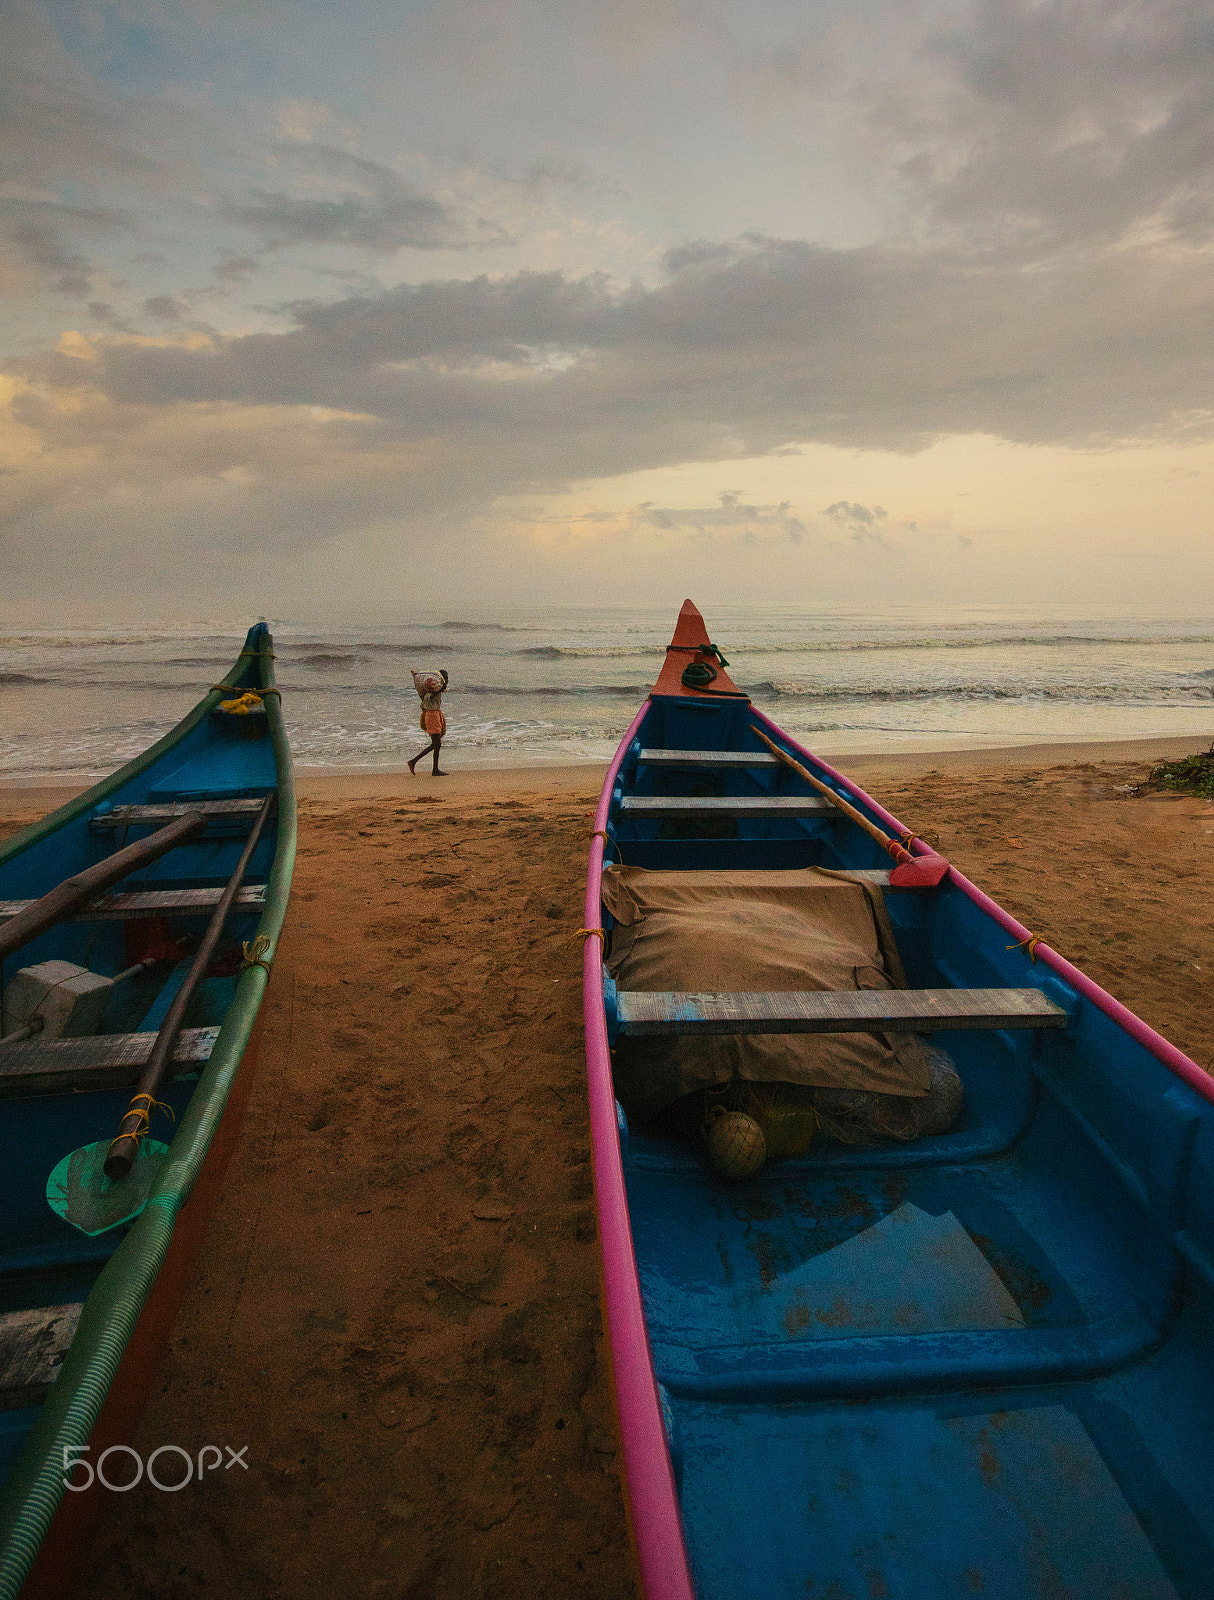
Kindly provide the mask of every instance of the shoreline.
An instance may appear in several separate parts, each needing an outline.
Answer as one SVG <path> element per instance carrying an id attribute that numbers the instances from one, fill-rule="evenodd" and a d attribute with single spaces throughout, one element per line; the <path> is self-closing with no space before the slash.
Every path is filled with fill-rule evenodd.
<path id="1" fill-rule="evenodd" d="M 1048 741 L 1001 746 L 856 752 L 834 750 L 827 744 L 810 747 L 817 754 L 863 784 L 881 778 L 907 778 L 925 772 L 981 772 L 1006 768 L 1138 763 L 1147 765 L 1189 754 L 1205 746 L 1205 739 L 1171 735 L 1144 739 L 1108 741 Z M 607 763 L 589 762 L 521 766 L 449 767 L 447 779 L 435 781 L 428 773 L 409 774 L 407 768 L 338 768 L 301 765 L 296 767 L 297 793 L 302 800 L 396 799 L 414 794 L 493 798 L 500 795 L 597 793 Z M 0 810 L 54 809 L 99 781 L 100 774 L 86 777 L 35 773 L 27 778 L 0 778 Z M 448 759 L 458 763 L 458 752 Z"/>

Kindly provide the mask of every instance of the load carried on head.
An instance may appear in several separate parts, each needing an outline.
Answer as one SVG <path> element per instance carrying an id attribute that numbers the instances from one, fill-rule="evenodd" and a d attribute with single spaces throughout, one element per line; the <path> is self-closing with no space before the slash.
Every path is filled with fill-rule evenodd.
<path id="1" fill-rule="evenodd" d="M 420 725 L 423 731 L 432 736 L 442 737 L 446 730 L 446 723 L 441 707 L 441 697 L 447 686 L 448 676 L 445 670 L 420 672 L 414 669 L 411 674 L 421 702 Z"/>
<path id="2" fill-rule="evenodd" d="M 718 1173 L 734 1180 L 754 1175 L 768 1157 L 802 1155 L 818 1135 L 850 1143 L 883 1143 L 945 1132 L 961 1114 L 961 1083 L 948 1057 L 914 1035 L 902 1033 L 735 1033 L 681 1038 L 677 1032 L 654 1037 L 621 1037 L 615 1046 L 615 1090 L 627 1114 L 655 1130 L 700 1140 Z M 657 871 L 612 864 L 603 872 L 602 900 L 613 921 L 606 968 L 621 990 L 685 994 L 905 989 L 907 985 L 880 889 L 818 868 L 765 871 Z"/>

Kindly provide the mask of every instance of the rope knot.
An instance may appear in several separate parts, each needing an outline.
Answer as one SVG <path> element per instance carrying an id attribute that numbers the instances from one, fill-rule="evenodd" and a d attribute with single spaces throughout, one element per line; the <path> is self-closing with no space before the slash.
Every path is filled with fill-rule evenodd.
<path id="1" fill-rule="evenodd" d="M 599 938 L 605 945 L 605 930 L 601 927 L 586 927 L 578 930 L 570 936 L 570 941 L 580 938 L 584 940 L 589 937 L 594 936 Z"/>
<path id="2" fill-rule="evenodd" d="M 1035 949 L 1043 941 L 1043 937 L 1031 932 L 1027 938 L 1005 947 L 1007 950 L 1022 949 L 1027 953 L 1031 961 L 1035 964 L 1037 959 L 1035 953 Z"/>
<path id="3" fill-rule="evenodd" d="M 242 962 L 239 970 L 241 974 L 253 966 L 260 967 L 269 975 L 270 971 L 270 962 L 264 958 L 271 945 L 271 939 L 266 934 L 258 934 L 251 944 L 247 941 L 242 941 Z"/>
<path id="4" fill-rule="evenodd" d="M 156 1110 L 164 1111 L 175 1123 L 175 1113 L 171 1105 L 157 1100 L 152 1093 L 142 1092 L 133 1096 L 118 1137 L 125 1135 L 138 1143 L 146 1137 L 150 1129 L 151 1114 Z M 132 1116 L 136 1119 L 135 1127 L 131 1129 L 126 1128 L 126 1123 Z M 146 1105 L 138 1104 L 146 1101 Z"/>

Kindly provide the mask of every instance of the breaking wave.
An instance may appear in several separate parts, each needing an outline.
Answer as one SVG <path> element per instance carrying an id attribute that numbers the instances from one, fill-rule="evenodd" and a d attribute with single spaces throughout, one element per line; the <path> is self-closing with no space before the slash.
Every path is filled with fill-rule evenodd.
<path id="1" fill-rule="evenodd" d="M 1142 705 L 1161 705 L 1214 700 L 1214 685 L 1182 684 L 1152 687 L 1138 691 L 1125 687 L 1105 687 L 1083 684 L 1023 685 L 1008 687 L 986 684 L 949 684 L 861 688 L 856 686 L 825 687 L 769 680 L 753 684 L 740 684 L 749 694 L 761 698 L 825 703 L 897 703 L 930 701 L 1017 702 L 1023 703 L 1042 702 Z"/>

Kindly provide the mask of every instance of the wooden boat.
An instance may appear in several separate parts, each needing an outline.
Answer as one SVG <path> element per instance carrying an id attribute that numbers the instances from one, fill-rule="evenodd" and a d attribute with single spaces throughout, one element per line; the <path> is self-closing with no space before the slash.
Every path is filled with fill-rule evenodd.
<path id="1" fill-rule="evenodd" d="M 1 969 L 7 1016 L 0 1027 L 0 1127 L 5 1138 L 0 1213 L 0 1596 L 72 1594 L 105 1491 L 97 1476 L 121 1487 L 136 1478 L 138 1462 L 124 1449 L 100 1464 L 111 1445 L 129 1446 L 234 1141 L 256 1054 L 255 1025 L 287 904 L 295 852 L 294 787 L 268 629 L 258 623 L 231 670 L 170 733 L 102 782 L 0 846 L 0 949 L 16 940 L 69 875 L 122 871 L 107 865 L 119 850 L 159 850 L 164 829 L 185 833 L 134 876 L 109 884 L 8 954 Z M 133 1177 L 72 1188 L 49 1181 L 75 1147 L 110 1150 L 120 1127 L 139 1133 Z M 168 1053 L 165 1083 L 131 1112 L 132 1089 L 157 1040 Z M 136 1215 L 107 1228 L 110 1217 L 71 1211 L 101 1193 Z M 150 1470 L 167 1484 L 185 1477 L 185 1462 L 170 1455 Z M 65 1490 L 65 1462 L 88 1462 L 71 1475 L 75 1493 Z M 121 1198 L 138 1179 L 144 1187 L 131 1199 Z"/>
<path id="2" fill-rule="evenodd" d="M 1209 1597 L 1214 1590 L 1214 1086 L 1207 1074 L 999 907 L 842 774 L 802 749 L 736 690 L 688 601 L 655 689 L 624 735 L 601 791 L 587 887 L 585 955 L 585 1015 L 593 1152 L 605 1295 L 629 1510 L 643 1593 L 651 1600 L 890 1596 L 900 1600 Z M 746 1030 L 927 1028 L 955 1062 L 966 1092 L 961 1120 L 944 1134 L 866 1148 L 818 1138 L 800 1158 L 769 1162 L 753 1180 L 727 1185 L 693 1146 L 629 1124 L 612 1080 L 632 1037 L 682 1042 Z M 603 903 L 605 880 L 621 861 L 659 875 L 833 870 L 879 886 L 910 987 L 837 993 L 621 992 L 603 968 L 614 930 Z M 904 839 L 927 883 L 898 890 L 890 854 L 763 743 L 764 735 L 893 841 Z"/>

